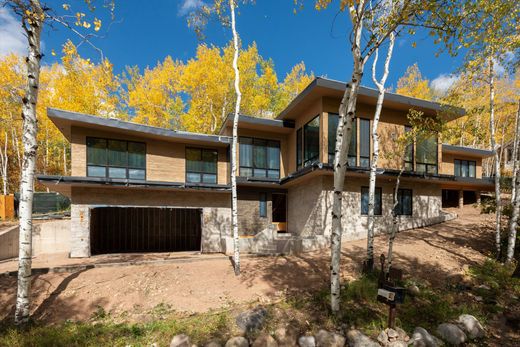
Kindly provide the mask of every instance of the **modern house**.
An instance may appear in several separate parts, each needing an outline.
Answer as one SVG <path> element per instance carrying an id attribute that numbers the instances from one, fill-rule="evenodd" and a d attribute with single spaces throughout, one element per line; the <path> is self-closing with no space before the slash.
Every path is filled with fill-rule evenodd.
<path id="1" fill-rule="evenodd" d="M 84 257 L 106 253 L 160 251 L 194 251 L 231 253 L 233 247 L 230 226 L 231 206 L 229 149 L 231 142 L 232 116 L 225 120 L 218 135 L 207 135 L 171 130 L 49 108 L 47 115 L 71 143 L 72 176 L 38 176 L 39 181 L 51 189 L 71 198 L 71 257 Z M 241 116 L 239 122 L 238 214 L 241 251 L 256 253 L 302 252 L 328 247 L 330 237 L 333 178 L 332 163 L 338 118 L 337 111 L 346 84 L 317 77 L 275 120 Z M 442 144 L 438 135 L 410 145 L 406 152 L 406 167 L 399 192 L 399 226 L 401 230 L 434 224 L 454 217 L 443 210 L 443 205 L 477 202 L 481 191 L 493 191 L 493 183 L 482 178 L 482 159 L 491 156 L 491 151 Z M 361 87 L 359 94 L 344 194 L 344 239 L 357 239 L 366 237 L 368 201 L 368 169 L 372 154 L 370 130 L 377 96 L 377 90 Z M 397 137 L 407 129 L 407 115 L 410 108 L 422 111 L 426 116 L 440 114 L 448 121 L 463 115 L 461 108 L 444 115 L 442 106 L 433 102 L 387 93 L 384 103 L 379 130 L 381 152 L 376 192 L 376 232 L 384 232 L 390 227 L 393 191 L 401 160 L 391 160 L 383 154 L 392 152 Z"/>

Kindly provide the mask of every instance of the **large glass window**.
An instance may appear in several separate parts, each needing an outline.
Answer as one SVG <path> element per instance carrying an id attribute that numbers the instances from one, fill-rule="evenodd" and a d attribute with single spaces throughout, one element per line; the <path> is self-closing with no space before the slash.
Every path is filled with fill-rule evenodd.
<path id="1" fill-rule="evenodd" d="M 240 176 L 250 177 L 273 178 L 279 179 L 280 175 L 280 145 L 279 141 L 261 139 L 246 137 L 240 137 L 239 142 L 240 170 Z"/>
<path id="2" fill-rule="evenodd" d="M 297 150 L 296 156 L 297 164 L 297 168 L 301 168 L 303 165 L 302 155 L 303 151 L 302 140 L 303 142 L 302 135 L 302 128 L 301 128 L 297 130 L 297 135 L 296 133 L 297 138 L 296 143 L 296 152 Z"/>
<path id="3" fill-rule="evenodd" d="M 336 141 L 338 122 L 339 124 L 339 115 L 337 114 L 329 113 L 328 120 L 328 149 L 329 163 L 332 164 L 334 160 Z M 356 160 L 357 154 L 357 118 L 353 118 L 352 131 L 348 154 L 348 166 L 356 166 L 357 164 Z"/>
<path id="4" fill-rule="evenodd" d="M 397 199 L 397 205 L 395 208 L 396 215 L 412 215 L 412 190 L 408 189 L 400 189 L 398 190 Z"/>
<path id="5" fill-rule="evenodd" d="M 466 177 L 476 177 L 476 161 L 465 160 L 461 160 L 455 159 L 454 162 L 454 174 L 455 176 Z"/>
<path id="6" fill-rule="evenodd" d="M 360 136 L 359 142 L 360 150 L 359 167 L 370 167 L 370 120 L 359 118 L 359 125 L 360 126 L 359 133 L 359 138 Z"/>
<path id="7" fill-rule="evenodd" d="M 412 139 L 411 143 L 406 146 L 405 151 L 404 162 L 406 172 L 407 171 L 413 171 L 414 151 L 413 141 Z M 405 126 L 405 133 L 408 133 L 412 131 L 412 127 L 408 126 Z"/>
<path id="8" fill-rule="evenodd" d="M 306 166 L 311 164 L 314 162 L 319 160 L 319 134 L 320 118 L 321 117 L 317 116 L 306 124 L 303 129 L 304 159 L 303 165 Z"/>
<path id="9" fill-rule="evenodd" d="M 88 137 L 87 140 L 87 176 L 92 177 L 127 178 L 144 180 L 146 177 L 146 147 L 145 143 Z"/>
<path id="10" fill-rule="evenodd" d="M 267 217 L 267 194 L 265 193 L 260 193 L 259 206 L 259 216 L 262 217 Z"/>
<path id="11" fill-rule="evenodd" d="M 423 173 L 433 174 L 437 174 L 437 153 L 438 149 L 437 142 L 437 136 L 432 136 L 417 142 L 416 149 L 416 172 Z"/>
<path id="12" fill-rule="evenodd" d="M 217 184 L 217 170 L 218 154 L 217 150 L 212 149 L 192 148 L 186 148 L 186 182 L 191 183 L 200 183 Z"/>
<path id="13" fill-rule="evenodd" d="M 361 190 L 361 214 L 364 215 L 368 215 L 369 195 L 369 188 L 367 187 L 362 187 Z M 382 215 L 382 188 L 376 187 L 375 190 L 375 196 L 374 215 Z"/>

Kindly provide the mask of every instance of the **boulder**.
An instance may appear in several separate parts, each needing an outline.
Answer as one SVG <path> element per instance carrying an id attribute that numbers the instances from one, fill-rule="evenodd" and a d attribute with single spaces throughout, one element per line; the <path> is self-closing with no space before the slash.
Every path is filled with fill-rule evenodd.
<path id="1" fill-rule="evenodd" d="M 298 341 L 298 345 L 301 347 L 316 347 L 316 344 L 315 337 L 313 336 L 306 335 L 304 336 L 299 337 Z"/>
<path id="2" fill-rule="evenodd" d="M 398 340 L 390 342 L 385 346 L 390 347 L 408 347 L 408 343 L 404 341 Z"/>
<path id="3" fill-rule="evenodd" d="M 225 347 L 249 347 L 249 343 L 247 339 L 241 336 L 237 336 L 239 337 L 234 337 L 230 339 L 226 342 Z"/>
<path id="4" fill-rule="evenodd" d="M 420 294 L 420 290 L 418 286 L 416 285 L 410 285 L 407 289 L 408 293 L 413 296 L 418 296 Z"/>
<path id="5" fill-rule="evenodd" d="M 204 347 L 222 347 L 221 343 L 219 341 L 213 340 L 204 345 Z"/>
<path id="6" fill-rule="evenodd" d="M 407 342 L 411 339 L 410 338 L 404 330 L 398 327 L 395 328 L 399 336 L 399 339 L 403 341 Z"/>
<path id="7" fill-rule="evenodd" d="M 480 323 L 474 316 L 467 314 L 463 314 L 458 317 L 458 324 L 461 329 L 465 332 L 470 339 L 475 339 L 484 337 L 485 333 L 483 326 Z"/>
<path id="8" fill-rule="evenodd" d="M 376 342 L 371 339 L 367 336 L 360 332 L 359 330 L 354 329 L 349 331 L 348 330 L 347 336 L 348 346 L 351 347 L 380 347 L 379 343 Z"/>
<path id="9" fill-rule="evenodd" d="M 252 345 L 252 347 L 278 347 L 278 343 L 277 342 L 271 335 L 265 334 L 260 334 L 255 340 Z"/>
<path id="10" fill-rule="evenodd" d="M 345 345 L 345 341 L 346 341 L 344 336 L 321 329 L 318 332 L 315 336 L 316 344 L 317 347 L 342 347 Z"/>
<path id="11" fill-rule="evenodd" d="M 407 341 L 409 341 L 409 337 L 404 330 L 398 328 L 394 329 L 388 328 L 382 331 L 381 331 L 377 338 L 377 339 L 382 346 L 392 346 L 396 347 L 403 346 L 407 346 Z"/>
<path id="12" fill-rule="evenodd" d="M 256 331 L 262 328 L 266 318 L 267 314 L 267 310 L 260 305 L 252 310 L 250 310 L 240 313 L 236 318 L 236 323 L 240 330 L 244 333 L 248 333 Z"/>
<path id="13" fill-rule="evenodd" d="M 180 335 L 175 335 L 172 339 L 170 343 L 170 347 L 191 347 L 192 345 L 188 336 L 184 334 L 178 334 Z"/>
<path id="14" fill-rule="evenodd" d="M 427 330 L 421 327 L 416 327 L 412 336 L 411 341 L 413 346 L 416 347 L 437 347 L 441 345 L 441 343 L 436 337 L 431 335 Z"/>
<path id="15" fill-rule="evenodd" d="M 437 333 L 443 340 L 452 345 L 458 346 L 466 342 L 467 338 L 466 334 L 460 329 L 457 325 L 449 323 L 441 323 L 437 328 Z"/>
<path id="16" fill-rule="evenodd" d="M 274 336 L 277 341 L 279 346 L 282 347 L 292 347 L 297 345 L 298 337 L 298 330 L 295 326 L 290 324 L 289 326 L 279 328 L 275 331 Z"/>

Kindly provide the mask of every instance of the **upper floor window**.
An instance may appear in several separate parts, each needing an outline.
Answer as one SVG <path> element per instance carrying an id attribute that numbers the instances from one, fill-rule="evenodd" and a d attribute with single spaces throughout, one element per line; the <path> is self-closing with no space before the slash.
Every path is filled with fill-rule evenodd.
<path id="1" fill-rule="evenodd" d="M 437 174 L 437 157 L 438 153 L 437 136 L 435 135 L 417 142 L 416 149 L 416 172 L 423 173 L 433 174 Z"/>
<path id="2" fill-rule="evenodd" d="M 359 167 L 369 167 L 370 165 L 370 119 L 364 119 L 360 118 L 359 121 Z"/>
<path id="3" fill-rule="evenodd" d="M 320 120 L 320 116 L 317 116 L 307 123 L 301 128 L 297 130 L 296 149 L 296 157 L 297 169 L 311 164 L 314 162 L 319 161 L 319 152 Z"/>
<path id="4" fill-rule="evenodd" d="M 395 208 L 395 211 L 396 215 L 412 215 L 412 190 L 408 189 L 399 189 L 397 195 L 397 204 Z"/>
<path id="5" fill-rule="evenodd" d="M 406 171 L 413 171 L 414 152 L 414 148 L 413 141 L 410 141 L 412 142 L 408 144 L 405 149 L 404 162 L 404 167 Z M 413 127 L 409 126 L 405 126 L 405 133 L 411 132 Z"/>
<path id="6" fill-rule="evenodd" d="M 476 161 L 465 160 L 461 160 L 455 159 L 454 162 L 454 174 L 455 176 L 466 177 L 471 177 L 475 178 L 476 176 Z"/>
<path id="7" fill-rule="evenodd" d="M 334 160 L 336 143 L 337 133 L 337 129 L 339 121 L 339 115 L 337 114 L 329 113 L 328 118 L 328 149 L 329 163 L 332 164 Z M 348 156 L 348 166 L 356 166 L 357 164 L 357 118 L 354 118 L 352 125 L 352 132 L 351 139 L 349 147 Z"/>
<path id="8" fill-rule="evenodd" d="M 200 183 L 217 184 L 217 170 L 218 154 L 217 150 L 212 149 L 194 148 L 186 148 L 186 182 L 191 183 Z"/>
<path id="9" fill-rule="evenodd" d="M 368 215 L 369 199 L 369 188 L 367 187 L 362 187 L 361 190 L 361 214 L 364 215 Z M 376 186 L 375 190 L 375 194 L 374 215 L 382 215 L 382 188 Z"/>
<path id="10" fill-rule="evenodd" d="M 146 177 L 146 143 L 97 138 L 91 137 L 87 137 L 87 176 L 92 177 L 126 178 L 144 180 Z"/>
<path id="11" fill-rule="evenodd" d="M 280 176 L 280 141 L 260 139 L 247 137 L 240 137 L 239 141 L 240 171 L 240 176 L 251 177 L 270 178 L 274 178 L 278 179 Z"/>

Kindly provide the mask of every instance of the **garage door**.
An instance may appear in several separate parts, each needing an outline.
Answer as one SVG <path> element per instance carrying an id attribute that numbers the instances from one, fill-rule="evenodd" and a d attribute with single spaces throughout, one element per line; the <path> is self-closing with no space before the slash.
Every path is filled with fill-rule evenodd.
<path id="1" fill-rule="evenodd" d="M 101 207 L 91 209 L 90 223 L 91 251 L 92 255 L 111 253 L 149 252 L 199 251 L 201 247 L 201 211 L 197 209 L 159 208 L 115 207 Z"/>

